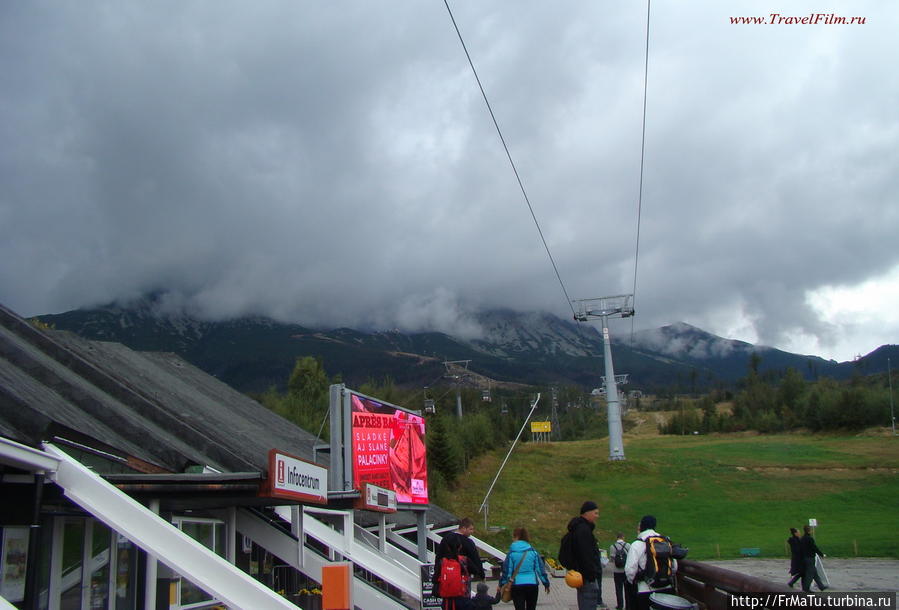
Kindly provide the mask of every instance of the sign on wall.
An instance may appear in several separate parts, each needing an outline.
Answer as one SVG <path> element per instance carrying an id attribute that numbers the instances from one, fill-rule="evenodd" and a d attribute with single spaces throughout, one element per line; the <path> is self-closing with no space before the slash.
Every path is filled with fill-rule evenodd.
<path id="1" fill-rule="evenodd" d="M 2 538 L 2 550 L 0 550 L 0 596 L 11 602 L 19 602 L 24 601 L 28 548 L 29 527 L 7 526 L 0 529 L 0 538 Z"/>
<path id="2" fill-rule="evenodd" d="M 327 504 L 328 480 L 328 473 L 327 468 L 321 466 L 289 454 L 273 449 L 269 451 L 269 468 L 267 484 L 267 496 L 270 497 L 322 504 Z"/>
<path id="3" fill-rule="evenodd" d="M 396 512 L 397 508 L 396 497 L 396 493 L 392 490 L 379 487 L 372 484 L 364 484 L 361 492 L 361 496 L 355 504 L 356 508 L 388 513 Z"/>
<path id="4" fill-rule="evenodd" d="M 432 581 L 435 569 L 435 564 L 422 564 L 420 568 L 421 580 L 421 610 L 436 610 L 442 608 L 442 600 L 436 594 Z"/>

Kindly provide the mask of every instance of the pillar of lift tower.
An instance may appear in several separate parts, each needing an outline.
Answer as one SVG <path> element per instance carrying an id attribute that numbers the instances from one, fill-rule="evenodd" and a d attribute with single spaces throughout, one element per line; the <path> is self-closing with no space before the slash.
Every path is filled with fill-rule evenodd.
<path id="1" fill-rule="evenodd" d="M 623 439 L 621 413 L 612 359 L 609 332 L 606 320 L 603 317 L 603 329 L 605 372 L 605 381 L 608 416 L 609 440 L 609 460 L 625 460 L 623 444 Z"/>

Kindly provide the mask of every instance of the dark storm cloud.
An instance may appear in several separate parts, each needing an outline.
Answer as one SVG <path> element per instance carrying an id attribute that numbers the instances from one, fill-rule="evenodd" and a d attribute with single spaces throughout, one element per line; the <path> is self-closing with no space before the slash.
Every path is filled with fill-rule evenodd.
<path id="1" fill-rule="evenodd" d="M 466 311 L 497 306 L 570 313 L 442 2 L 259 3 L 89 2 L 76 4 L 10 2 L 0 7 L 0 137 L 0 301 L 27 315 L 59 311 L 167 289 L 173 303 L 210 317 L 260 313 L 310 324 L 444 329 L 474 335 Z M 829 12 L 868 18 L 864 26 L 735 26 L 730 16 L 766 14 L 755 2 L 677 4 L 653 3 L 642 221 L 637 289 L 638 325 L 646 327 L 682 320 L 724 335 L 823 354 L 896 342 L 897 322 L 874 312 L 866 325 L 849 327 L 824 316 L 812 296 L 877 277 L 891 283 L 899 255 L 891 240 L 898 224 L 899 128 L 896 30 L 899 9 L 876 3 L 841 2 Z M 453 3 L 452 7 L 571 298 L 631 292 L 633 286 L 642 111 L 645 7 L 578 2 Z M 790 8 L 798 15 L 822 10 L 812 4 Z"/>

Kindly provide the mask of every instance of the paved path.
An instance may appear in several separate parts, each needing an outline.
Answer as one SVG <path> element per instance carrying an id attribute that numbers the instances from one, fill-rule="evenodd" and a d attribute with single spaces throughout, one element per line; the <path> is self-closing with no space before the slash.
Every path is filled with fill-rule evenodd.
<path id="1" fill-rule="evenodd" d="M 899 560 L 862 558 L 854 559 L 825 558 L 825 566 L 834 591 L 899 591 Z M 789 559 L 741 559 L 728 561 L 708 561 L 712 565 L 778 582 L 786 582 Z M 551 578 L 551 589 L 548 595 L 541 589 L 537 607 L 545 609 L 577 610 L 575 590 L 566 585 L 563 578 Z M 616 605 L 611 571 L 605 569 L 602 587 L 603 601 L 612 608 Z M 488 581 L 491 593 L 496 591 L 496 581 Z M 499 604 L 496 608 L 512 609 L 512 604 Z"/>

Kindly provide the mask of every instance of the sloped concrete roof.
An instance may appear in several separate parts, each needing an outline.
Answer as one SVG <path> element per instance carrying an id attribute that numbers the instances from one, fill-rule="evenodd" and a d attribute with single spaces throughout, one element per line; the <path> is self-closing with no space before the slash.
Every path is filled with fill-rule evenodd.
<path id="1" fill-rule="evenodd" d="M 182 472 L 190 465 L 207 465 L 223 472 L 266 471 L 268 450 L 274 448 L 311 460 L 315 437 L 173 354 L 136 352 L 116 343 L 88 341 L 71 333 L 38 329 L 0 305 L 0 431 L 4 436 L 35 446 L 67 429 L 172 472 Z"/>

